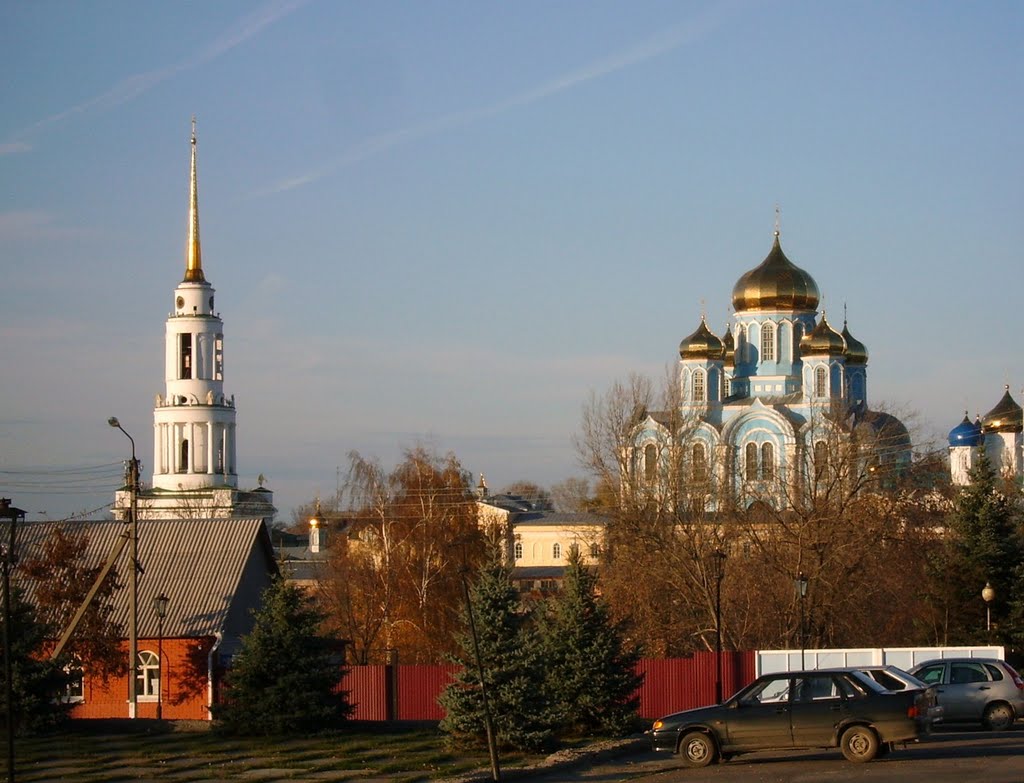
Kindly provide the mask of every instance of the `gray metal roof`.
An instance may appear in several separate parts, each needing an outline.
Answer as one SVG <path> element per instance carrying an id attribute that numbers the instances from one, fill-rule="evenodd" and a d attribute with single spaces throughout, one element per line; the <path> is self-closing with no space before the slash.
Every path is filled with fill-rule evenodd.
<path id="1" fill-rule="evenodd" d="M 162 592 L 170 598 L 163 626 L 163 637 L 201 637 L 224 633 L 232 636 L 247 632 L 252 608 L 258 605 L 260 595 L 277 569 L 266 527 L 260 518 L 229 519 L 139 520 L 138 527 L 140 572 L 138 579 L 139 638 L 156 638 L 159 626 L 152 599 Z M 123 521 L 104 520 L 76 522 L 30 522 L 18 526 L 19 559 L 23 561 L 38 555 L 43 541 L 62 524 L 67 530 L 84 531 L 88 537 L 86 560 L 91 565 L 102 565 L 127 526 Z M 113 620 L 128 628 L 129 598 L 129 548 L 127 544 L 116 563 L 120 588 L 115 592 Z M 26 581 L 25 585 L 30 601 L 34 586 Z"/>
<path id="2" fill-rule="evenodd" d="M 569 513 L 549 512 L 531 512 L 516 515 L 512 518 L 513 526 L 526 525 L 561 527 L 584 526 L 606 526 L 608 522 L 608 517 L 599 514 L 588 512 Z"/>

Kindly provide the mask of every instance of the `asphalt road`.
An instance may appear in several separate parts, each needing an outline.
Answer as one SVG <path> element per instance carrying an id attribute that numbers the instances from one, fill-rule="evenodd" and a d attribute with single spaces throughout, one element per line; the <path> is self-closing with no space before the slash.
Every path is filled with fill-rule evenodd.
<path id="1" fill-rule="evenodd" d="M 645 752 L 583 768 L 531 779 L 531 783 L 616 783 L 620 781 L 637 781 L 643 783 L 692 783 L 708 781 L 723 783 L 870 783 L 884 781 L 938 783 L 1024 783 L 1024 727 L 1020 723 L 1015 730 L 1006 732 L 944 731 L 918 743 L 897 749 L 885 758 L 862 764 L 846 762 L 838 750 L 767 752 L 744 755 L 704 769 L 687 769 L 675 756 Z"/>

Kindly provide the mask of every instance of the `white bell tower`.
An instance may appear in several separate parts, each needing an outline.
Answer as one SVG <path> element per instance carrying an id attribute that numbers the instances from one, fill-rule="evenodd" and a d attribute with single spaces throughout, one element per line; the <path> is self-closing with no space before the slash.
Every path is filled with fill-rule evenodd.
<path id="1" fill-rule="evenodd" d="M 199 228 L 197 181 L 197 145 L 194 117 L 192 121 L 189 216 L 184 277 L 174 291 L 173 308 L 167 319 L 165 333 L 164 392 L 156 395 L 154 411 L 154 442 L 151 486 L 142 488 L 137 499 L 139 517 L 151 519 L 261 517 L 269 524 L 276 512 L 272 491 L 264 487 L 261 473 L 257 489 L 239 491 L 236 458 L 236 413 L 234 397 L 224 394 L 224 343 L 223 322 L 215 310 L 214 291 L 203 272 Z M 132 494 L 125 488 L 116 493 L 113 514 L 119 518 L 126 518 Z"/>
<path id="2" fill-rule="evenodd" d="M 233 398 L 226 398 L 223 390 L 224 368 L 224 346 L 223 323 L 214 308 L 214 288 L 206 281 L 202 266 L 197 193 L 197 153 L 194 119 L 191 141 L 190 199 L 185 274 L 174 294 L 174 308 L 166 322 L 165 351 L 165 393 L 157 396 L 154 415 L 153 489 L 189 490 L 213 487 L 237 487 L 236 458 L 236 415 Z"/>

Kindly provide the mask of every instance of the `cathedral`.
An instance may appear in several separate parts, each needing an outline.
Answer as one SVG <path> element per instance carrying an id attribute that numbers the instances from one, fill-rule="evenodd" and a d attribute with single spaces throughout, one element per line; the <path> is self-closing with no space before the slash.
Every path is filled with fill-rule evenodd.
<path id="1" fill-rule="evenodd" d="M 983 451 L 999 475 L 1014 480 L 1019 486 L 1024 478 L 1024 417 L 1021 406 L 1010 395 L 1010 387 L 1006 384 L 1003 397 L 986 415 L 978 417 L 972 422 L 966 412 L 962 422 L 948 434 L 950 477 L 953 485 L 964 486 L 970 483 L 970 473 L 977 464 L 981 452 Z"/>
<path id="2" fill-rule="evenodd" d="M 912 449 L 906 427 L 892 415 L 870 409 L 868 402 L 868 351 L 844 323 L 838 331 L 818 309 L 820 292 L 811 275 L 791 262 L 783 252 L 777 229 L 772 247 L 763 262 L 741 276 L 731 292 L 734 315 L 722 338 L 712 332 L 703 316 L 695 331 L 680 342 L 677 399 L 667 411 L 638 411 L 627 451 L 627 476 L 634 486 L 660 491 L 667 486 L 701 488 L 703 510 L 714 511 L 729 507 L 746 507 L 759 500 L 781 509 L 795 502 L 825 470 L 838 471 L 837 462 L 852 455 L 865 475 L 888 476 L 909 464 Z"/>
<path id="3" fill-rule="evenodd" d="M 269 523 L 275 514 L 272 491 L 261 486 L 252 490 L 238 490 L 236 439 L 236 409 L 234 395 L 227 396 L 224 391 L 224 323 L 215 309 L 214 289 L 206 279 L 202 263 L 199 224 L 197 178 L 197 141 L 192 121 L 189 210 L 184 277 L 174 291 L 172 309 L 166 321 L 164 360 L 164 391 L 155 395 L 153 469 L 151 485 L 141 489 L 137 500 L 139 519 L 260 517 Z M 126 488 L 116 492 L 113 514 L 118 518 L 126 518 L 132 493 Z"/>

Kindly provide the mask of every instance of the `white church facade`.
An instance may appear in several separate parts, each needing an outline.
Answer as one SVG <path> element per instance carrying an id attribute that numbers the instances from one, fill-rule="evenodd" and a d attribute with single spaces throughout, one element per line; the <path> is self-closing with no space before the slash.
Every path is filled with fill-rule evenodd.
<path id="1" fill-rule="evenodd" d="M 1024 481 L 1024 418 L 1021 407 L 1010 394 L 1010 387 L 1006 384 L 1003 397 L 985 416 L 977 416 L 973 423 L 966 412 L 963 420 L 948 434 L 949 447 L 950 478 L 954 485 L 963 486 L 970 484 L 970 473 L 977 466 L 982 450 L 999 475 L 1014 481 L 1019 485 Z"/>
<path id="2" fill-rule="evenodd" d="M 776 229 L 773 246 L 763 262 L 740 277 L 732 291 L 733 317 L 722 338 L 712 332 L 703 316 L 696 330 L 679 343 L 678 400 L 668 411 L 638 411 L 625 457 L 627 485 L 647 492 L 684 491 L 686 504 L 701 511 L 720 511 L 730 507 L 744 508 L 759 500 L 778 508 L 793 504 L 840 454 L 850 454 L 849 445 L 857 445 L 857 468 L 879 477 L 901 470 L 910 463 L 911 445 L 907 429 L 895 416 L 868 407 L 868 350 L 852 335 L 846 323 L 837 331 L 818 308 L 821 294 L 812 276 L 786 258 Z"/>
<path id="3" fill-rule="evenodd" d="M 184 276 L 174 291 L 172 309 L 166 321 L 164 356 L 164 391 L 155 396 L 154 419 L 154 442 L 151 484 L 140 491 L 137 502 L 140 519 L 262 517 L 269 523 L 275 513 L 272 491 L 261 486 L 248 491 L 238 489 L 235 399 L 224 392 L 225 350 L 223 322 L 215 307 L 215 291 L 204 275 L 199 229 L 196 138 L 194 121 L 192 127 L 188 232 Z M 127 488 L 116 492 L 114 513 L 119 519 L 127 516 L 131 495 Z"/>

